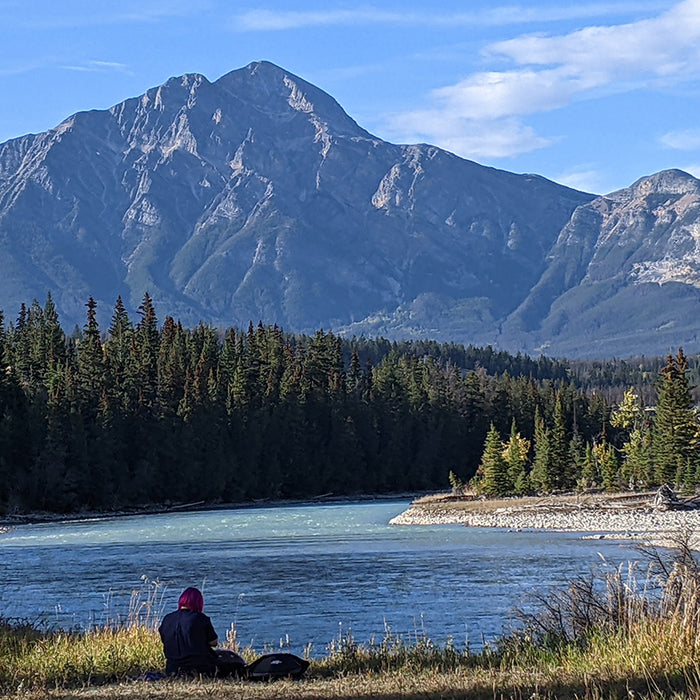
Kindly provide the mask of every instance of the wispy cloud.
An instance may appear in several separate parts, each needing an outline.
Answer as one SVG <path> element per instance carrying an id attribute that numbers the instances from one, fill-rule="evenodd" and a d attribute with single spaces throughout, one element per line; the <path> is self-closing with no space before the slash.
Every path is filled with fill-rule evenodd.
<path id="1" fill-rule="evenodd" d="M 668 148 L 676 150 L 694 151 L 700 149 L 700 129 L 689 129 L 685 130 L 679 130 L 666 133 L 660 139 L 661 144 Z"/>
<path id="2" fill-rule="evenodd" d="M 387 11 L 371 6 L 349 9 L 337 9 L 313 11 L 291 11 L 256 9 L 234 15 L 232 21 L 234 28 L 243 31 L 278 31 L 327 26 L 344 26 L 378 24 L 457 27 L 462 26 L 501 26 L 582 19 L 601 18 L 613 15 L 618 16 L 631 11 L 646 11 L 666 5 L 663 2 L 636 2 L 596 3 L 575 4 L 568 7 L 547 7 L 499 6 L 471 12 L 444 13 L 438 10 L 427 12 L 409 12 Z"/>
<path id="3" fill-rule="evenodd" d="M 524 116 L 562 108 L 578 100 L 591 99 L 610 92 L 624 92 L 650 86 L 679 82 L 700 75 L 700 0 L 684 0 L 656 17 L 619 25 L 589 27 L 563 35 L 527 35 L 489 45 L 483 52 L 485 61 L 510 64 L 507 69 L 474 73 L 458 83 L 435 90 L 429 96 L 430 109 L 391 116 L 389 125 L 392 135 L 400 137 L 402 133 L 414 133 L 420 117 L 425 118 L 420 132 L 424 140 L 439 144 L 470 142 L 462 135 L 476 132 L 500 131 L 504 119 L 508 122 L 510 135 L 521 135 L 522 139 L 511 139 L 514 148 L 508 155 L 503 148 L 480 149 L 482 155 L 496 158 L 520 153 L 547 145 L 552 139 L 536 136 L 521 120 Z M 458 150 L 461 155 L 477 158 L 477 152 Z"/>
<path id="4" fill-rule="evenodd" d="M 61 69 L 82 72 L 129 72 L 128 65 L 121 63 L 96 60 L 91 60 L 80 64 L 66 65 L 59 66 Z"/>
<path id="5" fill-rule="evenodd" d="M 598 171 L 584 166 L 577 168 L 572 168 L 555 176 L 554 179 L 558 182 L 569 187 L 582 191 L 593 193 L 601 193 L 609 191 L 605 187 L 603 183 L 604 175 Z"/>
<path id="6" fill-rule="evenodd" d="M 460 115 L 440 110 L 423 110 L 397 115 L 390 119 L 389 129 L 400 141 L 410 143 L 424 141 L 438 145 L 453 152 L 477 159 L 506 157 L 532 151 L 550 145 L 554 140 L 538 136 L 532 128 L 523 124 L 518 119 L 506 118 L 488 122 L 464 119 Z"/>
<path id="7" fill-rule="evenodd" d="M 17 63 L 13 65 L 7 65 L 0 67 L 0 76 L 13 76 L 26 74 L 45 67 L 52 62 L 48 59 L 34 59 L 24 63 Z"/>

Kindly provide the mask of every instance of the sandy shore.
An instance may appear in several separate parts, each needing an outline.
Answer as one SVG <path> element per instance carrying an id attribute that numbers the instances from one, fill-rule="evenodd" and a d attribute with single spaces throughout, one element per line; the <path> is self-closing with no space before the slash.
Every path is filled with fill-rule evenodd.
<path id="1" fill-rule="evenodd" d="M 512 531 L 535 530 L 574 531 L 588 537 L 643 540 L 658 543 L 672 539 L 685 532 L 700 533 L 700 509 L 688 510 L 659 510 L 652 507 L 653 494 L 609 496 L 599 494 L 584 496 L 574 495 L 484 500 L 459 499 L 443 494 L 416 499 L 408 509 L 391 520 L 391 525 L 420 525 L 461 524 L 471 527 L 483 527 L 504 528 Z"/>

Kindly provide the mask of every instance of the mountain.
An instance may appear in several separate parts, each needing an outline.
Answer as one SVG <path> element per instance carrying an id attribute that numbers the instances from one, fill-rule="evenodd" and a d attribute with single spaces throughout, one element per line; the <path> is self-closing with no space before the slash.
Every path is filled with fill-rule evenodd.
<path id="1" fill-rule="evenodd" d="M 479 165 L 430 145 L 397 145 L 384 142 L 358 126 L 327 93 L 271 63 L 257 62 L 211 82 L 197 74 L 184 75 L 106 110 L 77 113 L 50 131 L 0 143 L 0 306 L 10 319 L 22 302 L 42 301 L 50 289 L 64 327 L 85 323 L 85 301 L 94 296 L 102 325 L 107 323 L 119 294 L 133 315 L 147 290 L 161 319 L 170 314 L 190 326 L 200 321 L 243 327 L 261 320 L 298 333 L 328 328 L 338 332 L 491 344 L 506 349 L 576 356 L 651 353 L 694 340 L 693 304 L 697 297 L 695 238 L 698 181 L 679 170 L 662 173 L 605 197 L 595 197 L 532 175 L 519 175 Z"/>
<path id="2" fill-rule="evenodd" d="M 596 199 L 577 208 L 548 255 L 547 269 L 524 301 L 502 326 L 502 334 L 513 347 L 521 344 L 556 355 L 610 357 L 637 354 L 665 354 L 681 345 L 698 351 L 700 296 L 700 181 L 685 172 L 669 170 L 639 180 L 630 187 Z"/>

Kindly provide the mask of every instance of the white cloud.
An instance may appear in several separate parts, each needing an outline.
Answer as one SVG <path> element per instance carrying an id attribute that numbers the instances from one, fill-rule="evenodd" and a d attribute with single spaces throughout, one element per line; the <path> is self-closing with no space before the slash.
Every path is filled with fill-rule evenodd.
<path id="1" fill-rule="evenodd" d="M 562 36 L 531 35 L 491 44 L 484 53 L 491 59 L 508 59 L 517 66 L 509 70 L 476 73 L 460 83 L 435 91 L 432 97 L 446 102 L 448 108 L 460 110 L 462 114 L 480 118 L 527 114 L 561 108 L 573 100 L 597 95 L 600 89 L 628 90 L 657 81 L 679 79 L 698 72 L 698 60 L 700 56 L 700 0 L 685 0 L 657 18 L 610 27 L 590 27 Z"/>
<path id="2" fill-rule="evenodd" d="M 405 22 L 407 16 L 373 9 L 361 10 L 302 11 L 285 11 L 253 10 L 234 16 L 234 26 L 238 29 L 246 31 L 275 31 L 334 25 L 352 25 L 374 23 L 395 23 L 401 21 Z"/>
<path id="3" fill-rule="evenodd" d="M 566 186 L 582 191 L 597 194 L 607 192 L 603 184 L 603 177 L 601 173 L 595 170 L 582 168 L 580 169 L 572 169 L 554 177 L 555 181 Z"/>
<path id="4" fill-rule="evenodd" d="M 637 79 L 641 77 L 674 75 L 688 68 L 696 68 L 691 64 L 698 56 L 698 41 L 700 37 L 700 2 L 696 0 L 685 0 L 658 17 L 622 25 L 602 27 L 588 27 L 566 35 L 558 36 L 531 35 L 492 44 L 488 49 L 489 54 L 508 58 L 518 65 L 561 66 L 570 76 L 594 74 L 600 82 L 630 77 Z"/>
<path id="5" fill-rule="evenodd" d="M 584 86 L 596 86 L 595 76 L 569 76 L 566 68 L 539 71 L 528 69 L 499 72 L 487 72 L 477 73 L 455 85 L 435 90 L 430 94 L 433 99 L 442 104 L 443 108 L 466 118 L 480 119 L 497 118 L 510 115 L 520 115 L 552 110 L 566 105 Z"/>
<path id="6" fill-rule="evenodd" d="M 514 151 L 500 155 L 514 155 L 546 145 L 552 140 L 537 135 L 520 120 L 523 116 L 564 108 L 575 100 L 591 99 L 610 92 L 624 92 L 647 86 L 680 82 L 700 75 L 700 0 L 684 0 L 657 17 L 619 25 L 587 27 L 565 35 L 527 35 L 489 45 L 484 51 L 484 58 L 495 63 L 509 62 L 510 68 L 474 73 L 458 83 L 435 90 L 428 96 L 433 107 L 418 112 L 392 116 L 389 124 L 392 135 L 401 138 L 401 133 L 412 133 L 414 126 L 426 112 L 434 115 L 418 132 L 422 140 L 441 145 L 471 142 L 464 135 L 464 130 L 483 133 L 486 142 L 497 143 L 504 119 L 508 119 L 509 133 L 522 136 L 512 140 Z M 460 156 L 479 157 L 475 151 L 458 150 Z M 491 128 L 496 134 L 496 138 L 487 140 L 486 135 Z M 491 157 L 498 157 L 499 148 L 493 148 Z"/>
<path id="7" fill-rule="evenodd" d="M 700 149 L 700 129 L 688 129 L 684 130 L 672 131 L 665 134 L 660 138 L 660 142 L 669 149 L 690 151 Z"/>
<path id="8" fill-rule="evenodd" d="M 81 64 L 67 65 L 60 66 L 61 69 L 82 72 L 106 72 L 111 71 L 124 72 L 128 72 L 128 65 L 121 63 L 96 60 L 90 60 Z"/>
<path id="9" fill-rule="evenodd" d="M 424 110 L 389 117 L 389 133 L 396 136 L 395 140 L 412 143 L 426 140 L 425 135 L 439 135 L 439 139 L 427 140 L 455 153 L 471 158 L 478 159 L 500 158 L 528 152 L 550 145 L 552 140 L 538 136 L 532 128 L 515 119 L 507 118 L 488 122 L 466 119 L 440 110 Z"/>
<path id="10" fill-rule="evenodd" d="M 381 24 L 427 26 L 502 26 L 543 22 L 567 21 L 623 14 L 629 12 L 647 11 L 666 4 L 657 2 L 618 2 L 614 3 L 586 3 L 563 7 L 537 7 L 501 6 L 469 12 L 443 13 L 438 11 L 422 12 L 404 12 L 386 11 L 370 6 L 354 9 L 307 11 L 281 11 L 257 9 L 233 15 L 233 28 L 243 31 L 279 31 L 324 26 L 337 26 Z"/>

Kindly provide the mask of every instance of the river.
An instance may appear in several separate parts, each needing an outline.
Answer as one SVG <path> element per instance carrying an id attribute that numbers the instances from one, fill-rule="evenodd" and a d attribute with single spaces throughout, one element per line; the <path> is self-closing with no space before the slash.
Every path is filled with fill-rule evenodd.
<path id="1" fill-rule="evenodd" d="M 387 522 L 410 504 L 402 500 L 352 503 L 266 507 L 135 516 L 19 526 L 0 536 L 0 616 L 29 620 L 45 626 L 82 628 L 127 617 L 132 590 L 139 591 L 142 601 L 149 590 L 158 592 L 157 612 L 174 610 L 181 589 L 192 584 L 203 589 L 206 609 L 221 639 L 234 622 L 240 642 L 260 650 L 285 644 L 298 653 L 309 643 L 313 654 L 323 654 L 331 640 L 350 633 L 358 643 L 382 639 L 387 629 L 407 640 L 424 634 L 439 644 L 452 637 L 456 646 L 478 648 L 510 624 L 512 609 L 529 591 L 561 585 L 603 563 L 601 557 L 618 564 L 640 557 L 631 547 L 617 542 L 583 539 L 576 533 L 520 532 L 452 526 L 389 526 Z"/>

